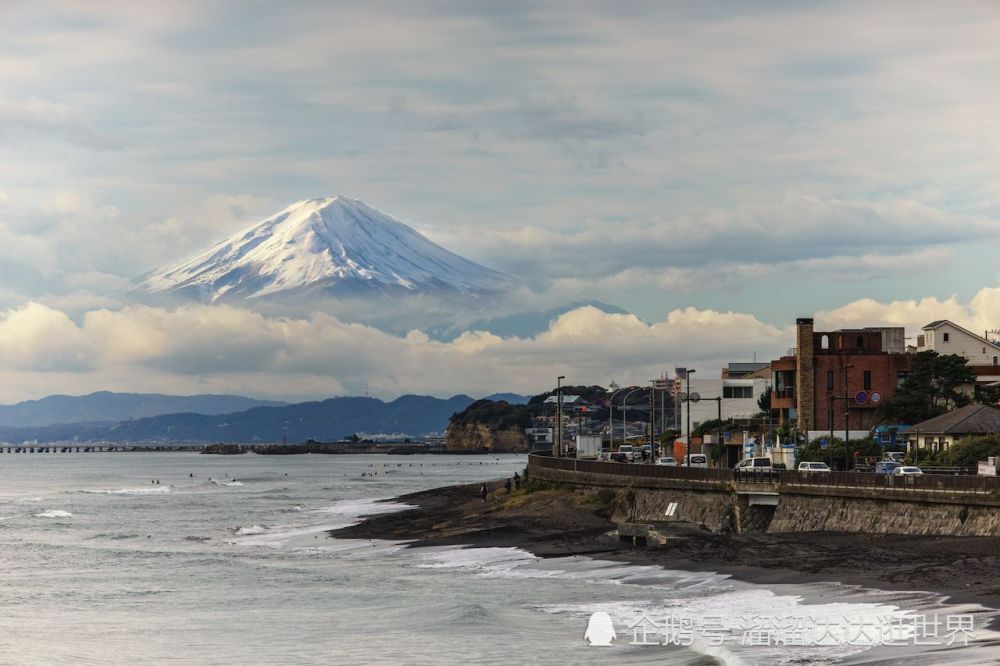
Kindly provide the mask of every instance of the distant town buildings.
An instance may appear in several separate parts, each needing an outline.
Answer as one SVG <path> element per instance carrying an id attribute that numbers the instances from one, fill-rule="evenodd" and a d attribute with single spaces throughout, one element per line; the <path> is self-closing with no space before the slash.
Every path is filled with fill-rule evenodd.
<path id="1" fill-rule="evenodd" d="M 976 380 L 958 389 L 971 395 L 977 386 L 1000 387 L 1000 342 L 992 341 L 988 330 L 981 336 L 945 319 L 928 323 L 912 345 L 903 327 L 869 327 L 816 331 L 813 318 L 798 318 L 795 325 L 795 345 L 780 358 L 767 362 L 729 362 L 716 378 L 687 367 L 677 367 L 672 378 L 666 373 L 642 386 L 620 387 L 614 384 L 604 395 L 590 396 L 593 405 L 577 395 L 562 395 L 562 429 L 565 440 L 600 434 L 611 441 L 635 443 L 659 440 L 662 433 L 672 442 L 674 432 L 685 451 L 701 452 L 721 442 L 723 463 L 731 466 L 747 455 L 784 455 L 804 439 L 814 440 L 830 436 L 855 440 L 873 437 L 883 446 L 906 446 L 936 451 L 949 447 L 958 436 L 1000 431 L 1000 410 L 975 404 L 920 424 L 894 423 L 885 418 L 884 404 L 897 398 L 897 390 L 909 380 L 918 353 L 928 351 L 965 358 L 967 371 Z M 546 411 L 534 417 L 524 434 L 533 450 L 551 449 L 556 429 L 556 395 L 545 398 Z M 719 419 L 725 424 L 719 431 L 702 427 Z M 770 410 L 762 399 L 770 390 Z"/>
<path id="2" fill-rule="evenodd" d="M 692 431 L 705 422 L 718 419 L 721 413 L 721 420 L 738 419 L 751 419 L 761 411 L 758 402 L 770 385 L 770 379 L 764 377 L 731 379 L 719 378 L 690 379 L 690 392 L 693 397 L 697 397 L 697 402 L 686 400 L 680 401 L 680 420 L 678 424 L 682 436 L 686 436 L 689 410 Z M 686 381 L 683 387 L 686 391 Z"/>
<path id="3" fill-rule="evenodd" d="M 772 378 L 772 409 L 778 410 L 779 422 L 788 422 L 812 439 L 831 433 L 841 437 L 846 430 L 852 438 L 867 437 L 882 420 L 881 405 L 895 397 L 896 390 L 908 379 L 914 352 L 931 350 L 941 354 L 956 354 L 966 358 L 969 371 L 977 377 L 976 383 L 986 385 L 1000 381 L 1000 345 L 946 320 L 932 322 L 923 328 L 924 334 L 918 337 L 916 346 L 906 346 L 905 330 L 901 327 L 872 327 L 815 332 L 813 318 L 798 318 L 796 322 L 796 345 L 785 356 L 770 363 Z"/>

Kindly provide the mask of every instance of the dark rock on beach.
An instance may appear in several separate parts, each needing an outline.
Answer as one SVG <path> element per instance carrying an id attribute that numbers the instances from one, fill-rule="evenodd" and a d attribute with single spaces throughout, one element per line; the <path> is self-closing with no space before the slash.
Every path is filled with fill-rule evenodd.
<path id="1" fill-rule="evenodd" d="M 674 523 L 658 525 L 656 530 L 669 536 L 666 546 L 636 548 L 610 534 L 618 525 L 610 519 L 621 515 L 623 498 L 609 491 L 591 492 L 528 483 L 507 495 L 500 480 L 488 484 L 491 491 L 485 503 L 479 498 L 480 484 L 445 487 L 402 496 L 393 500 L 414 505 L 411 510 L 369 517 L 357 525 L 332 531 L 331 537 L 409 541 L 410 547 L 452 545 L 476 547 L 519 547 L 541 557 L 587 555 L 639 564 L 655 564 L 675 569 L 714 571 L 757 583 L 788 583 L 835 582 L 889 590 L 923 590 L 994 608 L 1000 607 L 1000 537 L 946 537 L 827 532 L 735 534 L 715 534 L 697 525 Z"/>

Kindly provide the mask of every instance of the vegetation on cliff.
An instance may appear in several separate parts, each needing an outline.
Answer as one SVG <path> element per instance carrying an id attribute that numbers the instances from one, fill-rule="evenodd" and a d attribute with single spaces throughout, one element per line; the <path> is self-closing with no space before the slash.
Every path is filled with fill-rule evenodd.
<path id="1" fill-rule="evenodd" d="M 523 429 L 530 427 L 534 409 L 528 405 L 511 404 L 505 401 L 494 401 L 483 399 L 476 401 L 468 407 L 452 416 L 449 424 L 446 445 L 451 449 L 526 450 L 527 444 Z"/>

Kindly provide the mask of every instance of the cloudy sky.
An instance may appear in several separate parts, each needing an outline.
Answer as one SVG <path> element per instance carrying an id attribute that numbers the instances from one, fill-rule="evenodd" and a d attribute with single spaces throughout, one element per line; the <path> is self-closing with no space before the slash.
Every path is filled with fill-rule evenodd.
<path id="1" fill-rule="evenodd" d="M 24 2 L 9 0 L 0 7 L 0 309 L 0 402 L 93 390 L 226 391 L 291 399 L 360 392 L 366 384 L 378 395 L 543 390 L 558 373 L 580 382 L 641 381 L 680 364 L 713 370 L 726 361 L 769 357 L 792 345 L 793 317 L 816 314 L 820 326 L 899 324 L 913 333 L 932 319 L 951 318 L 976 330 L 1000 328 L 1000 51 L 1000 11 L 994 3 L 704 2 L 565 3 L 471 2 Z M 534 339 L 504 339 L 474 332 L 446 344 L 422 335 L 393 336 L 321 313 L 282 320 L 232 308 L 156 309 L 124 301 L 130 279 L 238 230 L 300 199 L 339 193 L 362 199 L 464 256 L 525 277 L 538 308 L 591 298 L 623 307 L 635 316 L 583 310 L 566 315 Z"/>

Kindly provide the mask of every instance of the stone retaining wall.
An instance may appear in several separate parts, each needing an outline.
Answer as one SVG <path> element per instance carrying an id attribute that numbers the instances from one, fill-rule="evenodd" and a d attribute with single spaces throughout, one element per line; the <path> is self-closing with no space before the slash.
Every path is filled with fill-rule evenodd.
<path id="1" fill-rule="evenodd" d="M 867 533 L 939 535 L 946 536 L 1000 536 L 1000 510 L 991 502 L 983 505 L 983 499 L 969 498 L 968 503 L 903 501 L 891 499 L 850 498 L 782 493 L 768 532 L 821 531 L 863 531 Z"/>
<path id="2" fill-rule="evenodd" d="M 611 518 L 618 522 L 665 522 L 680 521 L 701 525 L 714 532 L 781 532 L 824 531 L 965 536 L 1000 536 L 1000 498 L 990 494 L 939 493 L 899 490 L 780 485 L 776 489 L 779 494 L 778 506 L 748 506 L 747 494 L 741 494 L 736 484 L 650 477 L 631 477 L 546 468 L 529 464 L 529 479 L 560 483 L 597 491 L 602 488 L 614 489 L 618 498 L 616 512 Z M 635 501 L 631 510 L 626 499 L 630 491 Z"/>

